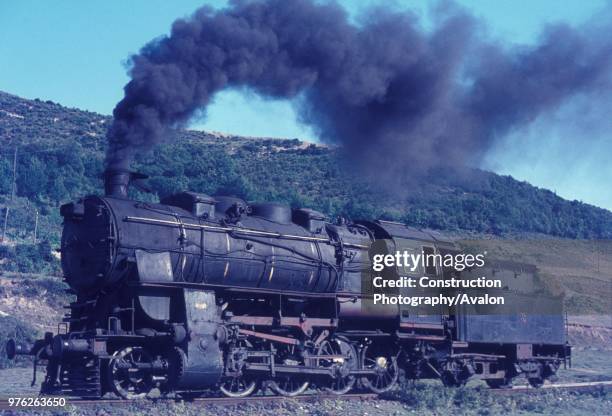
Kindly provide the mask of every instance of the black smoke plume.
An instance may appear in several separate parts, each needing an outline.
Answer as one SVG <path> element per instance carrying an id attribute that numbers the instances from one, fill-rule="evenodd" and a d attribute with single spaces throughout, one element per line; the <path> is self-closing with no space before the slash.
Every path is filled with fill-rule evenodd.
<path id="1" fill-rule="evenodd" d="M 537 44 L 529 47 L 509 47 L 488 40 L 481 24 L 474 18 L 451 3 L 441 4 L 434 19 L 434 27 L 425 31 L 412 13 L 373 9 L 357 24 L 351 22 L 342 8 L 332 2 L 323 4 L 309 0 L 268 0 L 251 2 L 233 1 L 228 8 L 218 11 L 203 7 L 190 18 L 175 21 L 170 35 L 153 41 L 131 58 L 130 81 L 125 88 L 125 97 L 117 104 L 109 134 L 108 168 L 127 168 L 134 153 L 162 142 L 172 130 L 186 125 L 196 112 L 204 111 L 216 92 L 228 88 L 247 88 L 265 97 L 296 99 L 301 121 L 312 126 L 322 140 L 339 144 L 352 159 L 375 169 L 399 169 L 417 172 L 441 165 L 450 166 L 478 160 L 495 139 L 557 107 L 575 95 L 609 91 L 611 85 L 612 41 L 609 26 L 580 31 L 563 24 L 546 27 Z"/>

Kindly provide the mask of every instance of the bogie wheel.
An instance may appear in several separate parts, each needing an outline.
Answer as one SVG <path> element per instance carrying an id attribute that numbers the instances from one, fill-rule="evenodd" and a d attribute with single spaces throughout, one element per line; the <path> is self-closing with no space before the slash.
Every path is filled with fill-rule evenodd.
<path id="1" fill-rule="evenodd" d="M 139 368 L 139 364 L 149 364 L 153 361 L 151 356 L 141 347 L 128 347 L 116 352 L 111 358 L 108 365 L 108 379 L 111 387 L 114 392 L 123 399 L 132 400 L 146 397 L 153 387 L 153 378 L 151 373 L 143 369 Z"/>
<path id="2" fill-rule="evenodd" d="M 468 364 L 452 360 L 443 363 L 440 376 L 442 383 L 447 387 L 461 387 L 465 385 L 473 373 L 469 370 L 470 366 Z"/>
<path id="3" fill-rule="evenodd" d="M 364 346 L 362 353 L 362 368 L 366 370 L 372 370 L 376 374 L 366 376 L 361 379 L 363 386 L 375 393 L 380 394 L 388 391 L 396 386 L 399 374 L 399 369 L 396 356 L 374 345 Z"/>
<path id="4" fill-rule="evenodd" d="M 454 373 L 450 371 L 443 371 L 441 375 L 441 380 L 444 386 L 449 387 L 461 387 L 465 385 L 467 381 L 467 380 L 463 379 L 459 377 Z"/>
<path id="5" fill-rule="evenodd" d="M 332 369 L 333 373 L 333 377 L 323 385 L 324 390 L 330 393 L 340 395 L 347 393 L 352 389 L 356 381 L 356 377 L 349 372 L 358 368 L 358 358 L 356 350 L 347 339 L 339 337 L 329 340 L 323 341 L 320 345 L 317 351 L 317 355 L 334 356 L 330 358 L 323 358 L 319 359 L 319 367 Z"/>

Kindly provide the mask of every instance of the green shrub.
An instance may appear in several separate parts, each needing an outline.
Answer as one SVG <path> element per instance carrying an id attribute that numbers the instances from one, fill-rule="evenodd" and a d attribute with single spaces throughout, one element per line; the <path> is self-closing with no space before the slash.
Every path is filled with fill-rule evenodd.
<path id="1" fill-rule="evenodd" d="M 0 245 L 0 257 L 4 262 L 0 266 L 0 270 L 27 273 L 35 273 L 58 274 L 60 270 L 59 262 L 52 254 L 52 249 L 49 241 L 41 241 L 40 243 L 34 244 L 30 244 L 26 243 L 13 246 Z"/>
<path id="2" fill-rule="evenodd" d="M 612 238 L 612 212 L 576 201 L 566 201 L 554 193 L 511 178 L 473 169 L 439 169 L 415 178 L 409 169 L 404 177 L 366 179 L 341 157 L 336 149 L 313 145 L 301 149 L 299 140 L 244 139 L 239 137 L 221 138 L 195 131 L 178 131 L 170 144 L 163 145 L 146 152 L 138 152 L 133 168 L 150 176 L 148 183 L 155 194 L 144 194 L 132 189 L 132 196 L 149 200 L 185 189 L 211 194 L 218 193 L 238 195 L 251 200 L 285 202 L 293 206 L 306 205 L 331 217 L 341 215 L 355 219 L 373 219 L 379 217 L 403 221 L 413 226 L 447 230 L 462 230 L 497 234 L 520 233 L 539 233 L 571 238 Z M 111 119 L 97 114 L 0 93 L 0 107 L 19 114 L 27 108 L 27 123 L 10 117 L 3 119 L 2 134 L 12 138 L 12 143 L 18 145 L 17 192 L 21 205 L 13 202 L 8 231 L 9 238 L 21 242 L 32 238 L 34 226 L 34 208 L 40 212 L 38 236 L 53 246 L 58 246 L 62 219 L 58 213 L 59 205 L 87 194 L 101 193 L 106 143 L 105 134 Z M 12 153 L 10 149 L 0 154 L 0 214 L 4 211 L 3 199 L 7 204 L 12 187 Z M 41 270 L 38 262 L 29 251 L 22 264 L 10 266 L 18 269 Z"/>

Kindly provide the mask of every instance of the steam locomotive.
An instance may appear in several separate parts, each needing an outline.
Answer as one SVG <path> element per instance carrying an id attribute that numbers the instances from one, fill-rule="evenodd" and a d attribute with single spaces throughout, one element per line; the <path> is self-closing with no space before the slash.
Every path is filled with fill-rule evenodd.
<path id="1" fill-rule="evenodd" d="M 64 222 L 61 247 L 63 276 L 76 297 L 56 334 L 48 333 L 32 346 L 8 341 L 7 355 L 28 354 L 34 356 L 34 366 L 47 363 L 41 393 L 98 399 L 110 391 L 125 399 L 148 397 L 155 388 L 161 393 L 192 397 L 214 389 L 232 397 L 245 397 L 267 387 L 280 395 L 295 396 L 315 387 L 337 395 L 359 388 L 381 393 L 395 387 L 399 378 L 438 378 L 447 386 L 459 386 L 471 379 L 483 379 L 492 389 L 509 385 L 513 378 L 523 374 L 533 386 L 539 386 L 570 359 L 562 314 L 542 315 L 525 313 L 534 300 L 523 296 L 515 314 L 483 316 L 452 308 L 424 316 L 403 305 L 380 309 L 365 306 L 371 296 L 363 287 L 369 276 L 372 242 L 384 240 L 389 252 L 400 246 L 433 253 L 456 252 L 457 248 L 450 240 L 397 223 L 384 221 L 328 222 L 324 215 L 313 210 L 268 203 L 248 203 L 239 198 L 182 192 L 152 203 L 128 199 L 128 185 L 140 176 L 126 171 L 106 171 L 104 196 L 88 196 L 60 207 Z M 507 265 L 496 270 L 498 278 L 506 273 L 530 277 L 531 272 L 523 265 Z M 436 267 L 416 273 L 443 278 L 451 271 Z"/>

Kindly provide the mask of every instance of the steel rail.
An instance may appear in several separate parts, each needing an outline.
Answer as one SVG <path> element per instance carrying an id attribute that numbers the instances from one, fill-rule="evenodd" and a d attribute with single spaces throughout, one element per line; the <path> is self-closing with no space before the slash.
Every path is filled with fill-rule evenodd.
<path id="1" fill-rule="evenodd" d="M 257 404 L 264 402 L 268 403 L 281 402 L 288 400 L 302 401 L 306 402 L 310 401 L 329 400 L 373 400 L 378 398 L 378 395 L 373 393 L 334 395 L 336 394 L 315 393 L 289 397 L 275 395 L 265 396 L 251 396 L 242 398 L 220 397 L 202 397 L 184 401 L 195 405 L 202 406 L 210 405 L 227 406 L 237 405 L 250 403 Z M 148 403 L 163 402 L 180 402 L 184 399 L 175 399 L 163 398 L 155 399 L 123 400 L 118 398 L 108 399 L 74 399 L 66 398 L 66 406 L 48 406 L 44 407 L 26 406 L 14 407 L 16 406 L 9 406 L 8 399 L 0 399 L 0 410 L 28 411 L 37 411 L 70 407 L 109 405 L 129 406 L 140 403 L 144 404 Z M 59 396 L 47 396 L 50 397 L 61 397 Z"/>
<path id="2" fill-rule="evenodd" d="M 566 324 L 568 325 L 566 326 L 574 327 L 592 329 L 597 329 L 612 330 L 612 326 L 595 325 L 578 323 L 574 322 L 570 322 Z"/>
<path id="3" fill-rule="evenodd" d="M 289 400 L 301 401 L 340 400 L 360 400 L 364 401 L 375 400 L 394 400 L 388 396 L 371 393 L 353 393 L 341 395 L 317 393 L 288 397 L 275 395 L 265 396 L 251 396 L 242 398 L 220 397 L 202 397 L 184 401 L 200 406 L 214 405 L 221 406 L 229 406 L 252 403 L 251 404 L 282 402 Z M 128 406 L 140 403 L 150 403 L 170 401 L 180 402 L 184 399 L 171 399 L 165 398 L 134 400 L 124 400 L 116 398 L 110 399 L 76 399 L 66 398 L 66 406 L 48 406 L 44 407 L 26 406 L 17 407 L 9 406 L 8 399 L 0 399 L 0 411 L 6 410 L 21 411 L 36 411 L 63 408 L 71 406 L 97 406 L 109 404 L 123 406 Z M 527 385 L 518 385 L 510 388 L 492 389 L 484 390 L 496 394 L 535 393 L 552 390 L 562 390 L 585 391 L 612 388 L 612 380 L 603 381 L 572 383 L 548 384 L 538 388 Z M 23 395 L 14 395 L 14 397 L 23 397 Z M 60 396 L 47 396 L 51 398 Z"/>
<path id="4" fill-rule="evenodd" d="M 524 392 L 537 392 L 547 390 L 564 390 L 585 391 L 601 388 L 612 388 L 612 380 L 607 381 L 583 382 L 549 384 L 545 384 L 542 386 L 537 388 L 529 385 L 517 385 L 510 388 L 489 389 L 492 393 L 499 394 L 526 393 Z"/>

